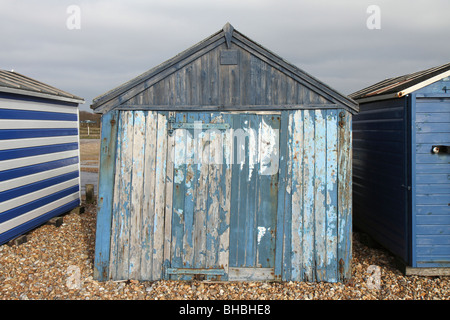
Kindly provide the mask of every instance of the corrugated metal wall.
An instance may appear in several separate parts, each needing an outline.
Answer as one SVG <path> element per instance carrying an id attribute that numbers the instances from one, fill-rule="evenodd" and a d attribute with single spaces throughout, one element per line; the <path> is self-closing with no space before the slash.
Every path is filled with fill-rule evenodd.
<path id="1" fill-rule="evenodd" d="M 155 280 L 165 278 L 186 279 L 192 276 L 180 275 L 183 269 L 223 269 L 222 279 L 270 279 L 322 281 L 337 281 L 350 277 L 351 244 L 351 114 L 341 109 L 333 110 L 307 110 L 254 113 L 176 113 L 148 111 L 114 111 L 103 117 L 102 163 L 109 162 L 101 169 L 99 197 L 101 212 L 111 203 L 111 231 L 107 230 L 108 224 L 98 227 L 96 254 L 96 276 L 106 279 L 130 279 Z M 229 129 L 213 127 L 214 131 L 202 131 L 200 139 L 191 139 L 187 132 L 193 133 L 191 124 L 198 120 L 211 124 L 229 124 Z M 244 144 L 236 146 L 235 138 L 237 129 L 244 133 Z M 168 127 L 186 124 L 185 131 L 176 128 L 171 136 Z M 236 157 L 240 146 L 245 149 L 240 162 Z M 105 199 L 110 192 L 114 199 Z"/>
<path id="2" fill-rule="evenodd" d="M 78 108 L 76 104 L 60 102 L 56 103 L 14 95 L 4 94 L 0 98 L 0 243 L 4 243 L 60 214 L 71 210 L 80 204 L 80 199 L 78 116 Z"/>

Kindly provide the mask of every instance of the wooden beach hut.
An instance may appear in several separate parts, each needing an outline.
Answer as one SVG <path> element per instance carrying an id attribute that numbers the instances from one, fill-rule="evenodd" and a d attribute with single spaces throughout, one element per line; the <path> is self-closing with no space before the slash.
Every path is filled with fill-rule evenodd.
<path id="1" fill-rule="evenodd" d="M 352 116 L 358 109 L 357 104 L 237 31 L 228 22 L 221 30 L 171 59 L 93 100 L 92 109 L 102 115 L 101 149 L 95 262 L 94 277 L 99 280 L 136 279 L 140 280 L 181 279 L 343 281 L 351 276 L 351 239 L 352 233 L 351 204 L 351 134 Z"/>

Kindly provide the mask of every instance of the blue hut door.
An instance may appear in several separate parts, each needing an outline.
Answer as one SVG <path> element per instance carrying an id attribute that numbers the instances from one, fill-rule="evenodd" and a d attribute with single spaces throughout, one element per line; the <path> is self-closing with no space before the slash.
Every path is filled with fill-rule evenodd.
<path id="1" fill-rule="evenodd" d="M 278 149 L 279 141 L 280 115 L 236 113 L 177 113 L 169 122 L 169 132 L 174 138 L 173 161 L 172 234 L 170 266 L 166 266 L 166 278 L 189 279 L 196 277 L 208 279 L 219 278 L 224 279 L 229 278 L 228 270 L 237 277 L 238 268 L 261 268 L 269 270 L 274 268 L 279 154 Z"/>
<path id="2" fill-rule="evenodd" d="M 229 278 L 263 280 L 272 277 L 275 260 L 275 240 L 278 186 L 279 148 L 280 114 L 256 114 L 254 115 L 234 115 L 233 127 L 235 139 L 234 148 L 235 161 L 232 168 L 231 195 Z"/>

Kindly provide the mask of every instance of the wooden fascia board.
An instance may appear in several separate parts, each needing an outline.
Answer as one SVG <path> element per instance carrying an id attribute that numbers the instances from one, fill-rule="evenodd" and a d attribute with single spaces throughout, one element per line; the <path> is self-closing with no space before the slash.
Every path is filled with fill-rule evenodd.
<path id="1" fill-rule="evenodd" d="M 385 94 L 381 94 L 370 96 L 362 97 L 354 100 L 360 103 L 363 103 L 390 99 L 399 98 L 403 97 L 416 91 L 433 83 L 443 79 L 450 76 L 450 70 L 432 77 L 414 85 L 397 92 Z"/>
<path id="2" fill-rule="evenodd" d="M 450 70 L 449 70 L 440 74 L 427 79 L 419 83 L 400 91 L 396 94 L 400 97 L 404 96 L 420 89 L 433 83 L 443 79 L 450 76 Z"/>

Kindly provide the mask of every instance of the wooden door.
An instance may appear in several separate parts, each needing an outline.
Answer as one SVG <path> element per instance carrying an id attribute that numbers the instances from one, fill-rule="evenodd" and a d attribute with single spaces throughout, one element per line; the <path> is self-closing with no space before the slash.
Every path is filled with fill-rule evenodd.
<path id="1" fill-rule="evenodd" d="M 273 270 L 274 264 L 278 177 L 278 132 L 280 124 L 280 115 L 234 113 L 194 113 L 177 113 L 175 117 L 169 120 L 169 134 L 174 136 L 173 165 L 172 236 L 170 265 L 166 270 L 167 278 L 179 279 L 204 278 L 229 278 L 229 267 L 234 278 L 243 272 L 242 268 L 261 268 L 265 271 Z"/>
<path id="2" fill-rule="evenodd" d="M 280 115 L 272 114 L 240 114 L 233 117 L 233 125 L 235 140 L 234 147 L 235 161 L 233 165 L 231 183 L 230 240 L 229 279 L 236 279 L 261 280 L 271 278 L 274 270 L 277 202 L 278 192 L 279 142 Z"/>

